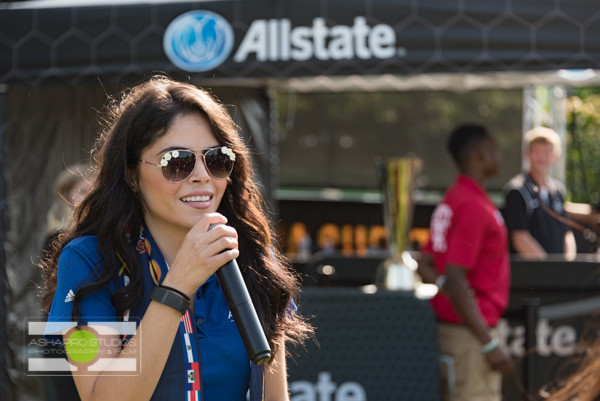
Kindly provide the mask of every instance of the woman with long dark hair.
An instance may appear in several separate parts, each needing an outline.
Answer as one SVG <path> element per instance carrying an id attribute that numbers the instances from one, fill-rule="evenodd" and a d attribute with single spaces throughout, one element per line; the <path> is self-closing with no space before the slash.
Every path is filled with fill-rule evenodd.
<path id="1" fill-rule="evenodd" d="M 245 400 L 248 389 L 252 400 L 289 400 L 285 361 L 286 344 L 303 342 L 311 333 L 311 328 L 294 310 L 293 298 L 298 296 L 299 282 L 280 252 L 251 166 L 250 155 L 225 107 L 206 92 L 192 85 L 157 76 L 126 92 L 108 105 L 104 128 L 92 156 L 98 176 L 91 190 L 75 212 L 73 229 L 58 241 L 56 248 L 43 263 L 48 282 L 43 305 L 49 310 L 49 322 L 77 322 L 61 332 L 69 360 L 78 369 L 72 373 L 82 400 Z M 251 363 L 214 273 L 233 258 L 237 260 L 274 357 L 266 368 Z M 137 322 L 135 333 L 115 329 L 114 321 Z M 133 355 L 138 362 L 135 374 L 113 374 L 125 368 Z M 94 340 L 92 349 L 80 346 L 89 343 Z M 93 352 L 87 360 L 84 352 Z"/>

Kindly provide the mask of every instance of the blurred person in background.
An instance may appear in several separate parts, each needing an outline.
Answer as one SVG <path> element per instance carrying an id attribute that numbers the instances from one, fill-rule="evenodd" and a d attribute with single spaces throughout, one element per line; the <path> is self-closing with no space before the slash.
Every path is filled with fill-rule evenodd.
<path id="1" fill-rule="evenodd" d="M 62 171 L 56 178 L 54 186 L 54 197 L 53 202 L 47 214 L 47 219 L 45 235 L 46 241 L 46 245 L 67 229 L 71 222 L 75 208 L 84 198 L 91 186 L 93 179 L 89 166 L 84 163 L 78 163 L 69 166 Z"/>
<path id="2" fill-rule="evenodd" d="M 455 367 L 455 394 L 452 401 L 501 401 L 501 376 L 512 368 L 511 357 L 499 342 L 495 326 L 508 305 L 510 274 L 507 231 L 500 212 L 488 196 L 484 188 L 485 181 L 498 174 L 500 166 L 500 155 L 495 140 L 484 126 L 476 125 L 462 125 L 454 130 L 447 143 L 448 149 L 459 170 L 455 183 L 450 187 L 432 214 L 429 239 L 423 250 L 418 266 L 418 272 L 425 283 L 435 283 L 440 291 L 430 302 L 438 321 L 438 337 L 440 353 L 452 357 Z M 449 394 L 443 390 L 443 400 L 449 400 Z M 447 381 L 445 377 L 446 372 L 442 370 L 443 383 Z"/>
<path id="3" fill-rule="evenodd" d="M 561 150 L 561 139 L 554 130 L 544 127 L 537 127 L 525 133 L 524 142 L 524 156 L 529 162 L 529 170 L 519 174 L 511 179 L 503 189 L 505 196 L 504 216 L 509 233 L 511 252 L 528 259 L 546 259 L 548 254 L 561 254 L 568 260 L 572 260 L 577 253 L 575 238 L 569 226 L 564 206 L 565 186 L 550 176 L 550 169 L 560 156 Z"/>

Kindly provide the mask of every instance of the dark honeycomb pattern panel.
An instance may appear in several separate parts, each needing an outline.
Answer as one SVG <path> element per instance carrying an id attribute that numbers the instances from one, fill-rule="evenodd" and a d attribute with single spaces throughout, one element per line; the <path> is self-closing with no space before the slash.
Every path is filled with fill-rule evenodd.
<path id="1" fill-rule="evenodd" d="M 244 63 L 234 63 L 231 58 L 214 70 L 194 75 L 200 78 L 271 77 L 281 78 L 322 75 L 338 75 L 413 74 L 441 72 L 472 72 L 524 70 L 533 71 L 582 68 L 596 68 L 600 63 L 600 8 L 591 0 L 403 0 L 389 1 L 377 0 L 256 0 L 250 1 L 232 0 L 228 1 L 176 2 L 60 8 L 16 9 L 0 4 L 0 84 L 18 81 L 35 84 L 53 79 L 65 80 L 74 83 L 98 76 L 112 77 L 137 76 L 158 70 L 170 73 L 182 73 L 165 56 L 162 46 L 162 36 L 169 23 L 180 14 L 195 9 L 206 9 L 219 13 L 231 23 L 235 33 L 237 48 L 250 24 L 257 19 L 290 18 L 294 26 L 310 26 L 315 17 L 323 17 L 328 26 L 340 25 L 352 26 L 355 16 L 364 16 L 369 25 L 388 24 L 395 29 L 398 48 L 403 48 L 398 56 L 383 60 L 321 60 L 262 62 L 251 59 Z"/>
<path id="2" fill-rule="evenodd" d="M 439 359 L 435 319 L 427 302 L 416 298 L 411 294 L 396 292 L 381 292 L 374 294 L 363 294 L 357 289 L 312 289 L 306 288 L 300 303 L 300 311 L 305 316 L 312 317 L 311 322 L 316 328 L 316 338 L 319 344 L 310 343 L 307 352 L 288 362 L 288 367 L 292 392 L 296 381 L 317 382 L 319 373 L 327 372 L 338 387 L 343 383 L 356 382 L 364 388 L 368 400 L 435 401 L 439 399 Z"/>

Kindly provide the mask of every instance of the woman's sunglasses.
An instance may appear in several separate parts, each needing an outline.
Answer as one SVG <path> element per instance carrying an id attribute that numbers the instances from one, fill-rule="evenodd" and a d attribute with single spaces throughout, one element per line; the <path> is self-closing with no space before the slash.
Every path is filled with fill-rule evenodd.
<path id="1" fill-rule="evenodd" d="M 184 181 L 194 172 L 198 158 L 202 157 L 206 169 L 211 176 L 217 179 L 226 179 L 232 172 L 236 156 L 234 152 L 229 147 L 223 146 L 216 148 L 212 148 L 197 154 L 190 150 L 185 149 L 179 150 L 172 150 L 164 154 L 159 164 L 152 163 L 144 160 L 139 160 L 144 163 L 162 168 L 163 176 L 171 183 L 178 183 Z"/>

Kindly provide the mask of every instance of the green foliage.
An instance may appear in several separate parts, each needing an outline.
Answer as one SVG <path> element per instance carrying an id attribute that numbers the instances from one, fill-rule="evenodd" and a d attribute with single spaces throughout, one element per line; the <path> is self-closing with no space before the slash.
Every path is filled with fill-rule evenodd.
<path id="1" fill-rule="evenodd" d="M 567 134 L 566 177 L 566 184 L 570 191 L 572 201 L 597 204 L 600 194 L 600 88 L 580 88 L 574 90 L 574 94 L 567 99 L 567 118 L 568 130 Z"/>

